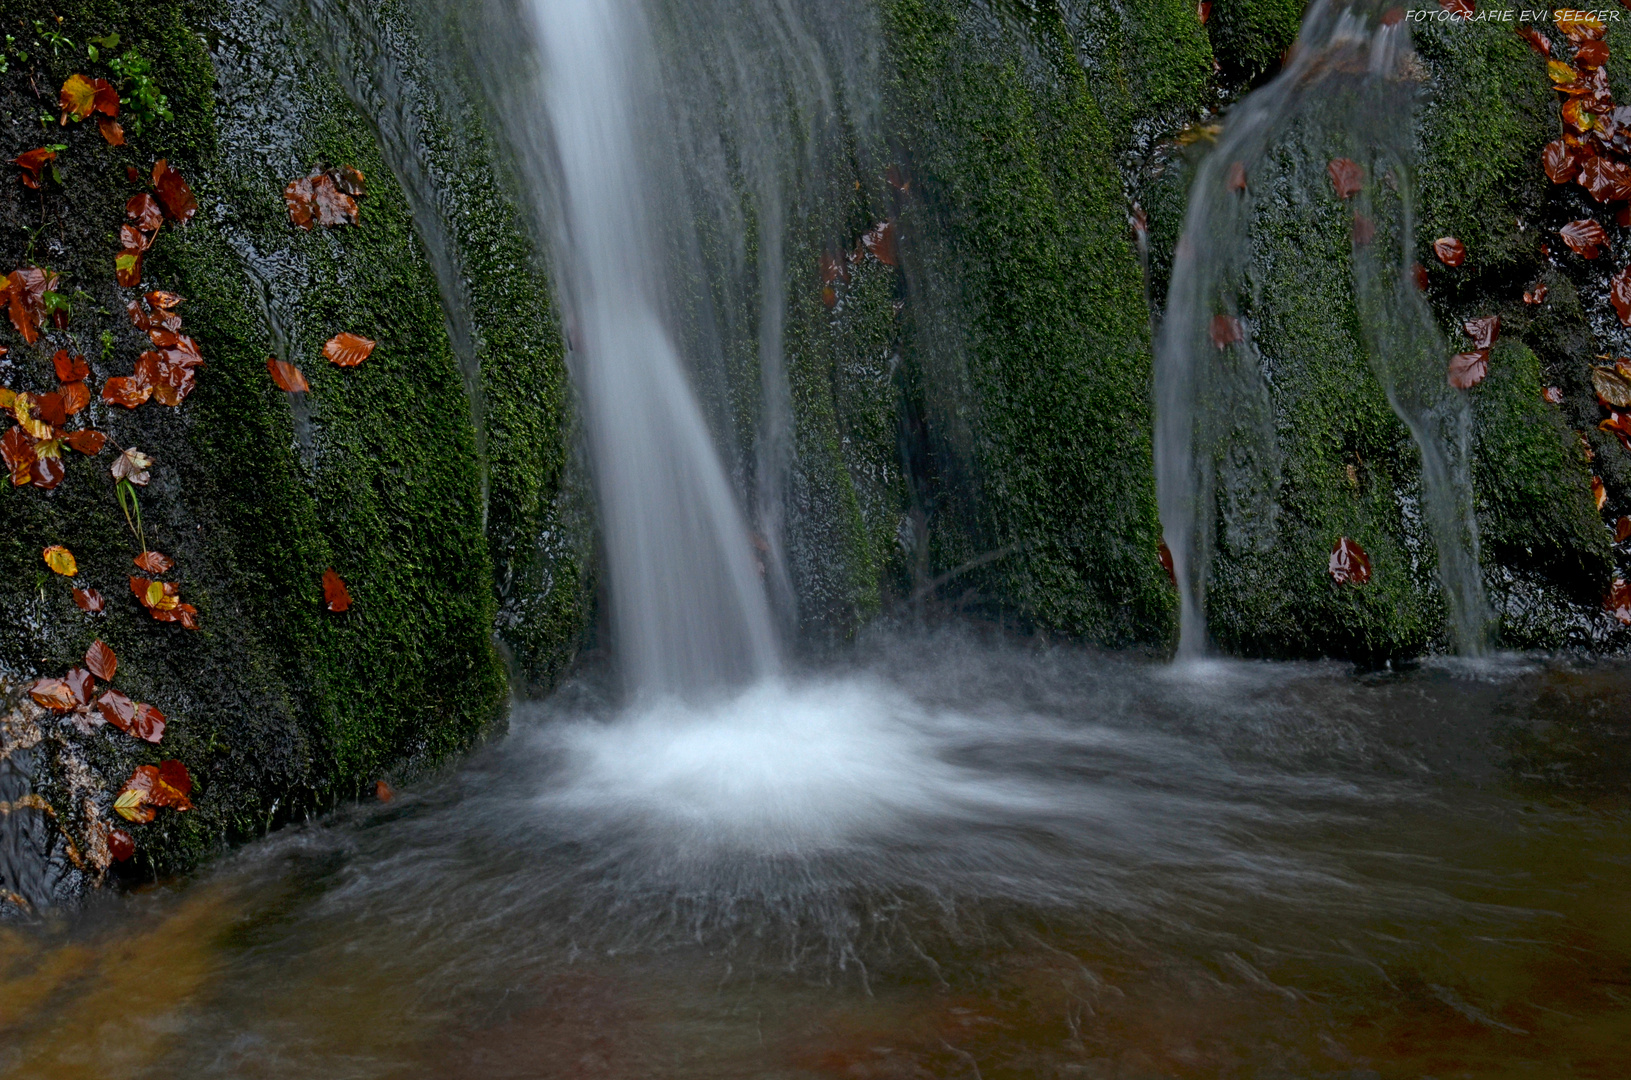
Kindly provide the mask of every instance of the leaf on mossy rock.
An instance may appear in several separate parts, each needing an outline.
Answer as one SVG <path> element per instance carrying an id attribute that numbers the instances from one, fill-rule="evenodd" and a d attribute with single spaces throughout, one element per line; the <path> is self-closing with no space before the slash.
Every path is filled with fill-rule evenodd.
<path id="1" fill-rule="evenodd" d="M 1341 536 L 1332 548 L 1328 563 L 1328 572 L 1333 581 L 1339 584 L 1349 583 L 1359 585 L 1367 583 L 1371 576 L 1372 567 L 1369 557 L 1357 542 L 1346 536 Z"/>
<path id="2" fill-rule="evenodd" d="M 35 267 L 13 270 L 6 279 L 6 294 L 9 304 L 9 314 L 14 327 L 28 345 L 37 341 L 45 320 L 44 296 L 47 291 L 54 291 L 58 276 Z"/>
<path id="3" fill-rule="evenodd" d="M 152 574 L 161 574 L 167 572 L 175 565 L 173 559 L 159 552 L 148 550 L 133 558 L 137 567 Z"/>
<path id="4" fill-rule="evenodd" d="M 135 376 L 116 376 L 107 379 L 104 383 L 101 397 L 104 401 L 130 409 L 134 409 L 150 400 L 153 394 L 153 387 Z"/>
<path id="5" fill-rule="evenodd" d="M 1345 200 L 1350 198 L 1363 188 L 1363 168 L 1349 158 L 1335 158 L 1328 162 L 1328 174 L 1338 196 Z"/>
<path id="6" fill-rule="evenodd" d="M 1573 179 L 1578 171 L 1580 163 L 1577 154 L 1560 139 L 1547 143 L 1542 154 L 1543 169 L 1549 180 L 1555 184 L 1564 184 Z"/>
<path id="7" fill-rule="evenodd" d="M 1172 553 L 1166 541 L 1162 538 L 1158 546 L 1158 561 L 1168 577 L 1171 584 L 1176 588 L 1177 584 L 1175 570 L 1175 565 Z"/>
<path id="8" fill-rule="evenodd" d="M 56 151 L 49 148 L 38 148 L 25 152 L 12 160 L 21 170 L 20 178 L 25 187 L 34 190 L 41 190 L 44 167 L 56 159 Z"/>
<path id="9" fill-rule="evenodd" d="M 1219 313 L 1213 316 L 1209 325 L 1209 336 L 1214 346 L 1221 350 L 1230 345 L 1238 344 L 1244 340 L 1243 328 L 1239 319 L 1233 316 Z"/>
<path id="10" fill-rule="evenodd" d="M 82 589 L 76 588 L 71 591 L 76 605 L 86 612 L 93 613 L 101 612 L 105 606 L 105 599 L 99 591 L 93 588 Z"/>
<path id="11" fill-rule="evenodd" d="M 1455 354 L 1450 359 L 1448 366 L 1448 381 L 1453 388 L 1465 390 L 1471 388 L 1482 382 L 1486 376 L 1489 352 L 1485 348 L 1473 351 Z"/>
<path id="12" fill-rule="evenodd" d="M 72 553 L 64 545 L 50 545 L 43 550 L 43 558 L 48 567 L 58 575 L 71 577 L 77 573 L 77 563 Z"/>
<path id="13" fill-rule="evenodd" d="M 1631 264 L 1612 277 L 1610 284 L 1610 300 L 1622 325 L 1631 326 Z"/>
<path id="14" fill-rule="evenodd" d="M 322 581 L 325 607 L 329 611 L 337 613 L 347 611 L 351 604 L 351 598 L 345 583 L 332 568 L 327 568 L 324 573 Z"/>
<path id="15" fill-rule="evenodd" d="M 89 389 L 84 382 L 71 382 L 62 385 L 59 392 L 62 399 L 65 416 L 71 417 L 81 412 L 89 405 L 91 397 Z"/>
<path id="16" fill-rule="evenodd" d="M 1548 287 L 1544 282 L 1537 283 L 1523 294 L 1523 302 L 1527 305 L 1536 306 L 1544 302 L 1549 291 Z"/>
<path id="17" fill-rule="evenodd" d="M 1593 259 L 1597 257 L 1602 247 L 1607 245 L 1607 235 L 1602 226 L 1593 219 L 1583 219 L 1570 222 L 1559 229 L 1559 234 L 1570 249 L 1585 259 Z"/>
<path id="18" fill-rule="evenodd" d="M 1589 40 L 1579 44 L 1576 50 L 1575 60 L 1578 65 L 1588 68 L 1600 67 L 1606 63 L 1610 54 L 1609 47 L 1606 42 L 1598 40 Z"/>
<path id="19" fill-rule="evenodd" d="M 1486 350 L 1492 348 L 1500 333 L 1500 315 L 1488 315 L 1464 321 L 1463 328 L 1472 339 L 1475 349 Z"/>
<path id="20" fill-rule="evenodd" d="M 1600 511 L 1606 503 L 1607 497 L 1606 488 L 1600 476 L 1592 475 L 1591 480 L 1591 489 L 1596 508 Z"/>
<path id="21" fill-rule="evenodd" d="M 177 171 L 169 167 L 167 159 L 158 159 L 153 168 L 152 177 L 159 201 L 166 217 L 184 226 L 194 215 L 199 207 L 189 186 Z"/>
<path id="22" fill-rule="evenodd" d="M 1455 18 L 1470 19 L 1475 13 L 1475 8 L 1472 0 L 1440 0 L 1441 8 Z"/>
<path id="23" fill-rule="evenodd" d="M 109 855 L 115 862 L 126 862 L 135 855 L 135 843 L 130 834 L 122 829 L 113 829 L 108 831 L 106 838 Z"/>
<path id="24" fill-rule="evenodd" d="M 149 483 L 150 477 L 149 471 L 154 461 L 134 446 L 122 452 L 110 469 L 111 475 L 117 480 L 127 480 L 133 485 L 144 486 Z"/>
<path id="25" fill-rule="evenodd" d="M 59 713 L 71 711 L 79 705 L 73 690 L 65 679 L 55 678 L 39 679 L 29 687 L 29 695 L 35 703 Z"/>
<path id="26" fill-rule="evenodd" d="M 341 332 L 324 344 L 323 353 L 326 358 L 338 366 L 347 367 L 357 366 L 369 357 L 376 345 L 375 341 L 347 332 Z"/>
<path id="27" fill-rule="evenodd" d="M 71 669 L 63 676 L 63 680 L 68 684 L 74 695 L 76 703 L 76 707 L 89 705 L 92 700 L 92 692 L 95 686 L 96 678 L 95 674 L 86 668 L 76 667 Z"/>
<path id="28" fill-rule="evenodd" d="M 105 682 L 111 682 L 114 678 L 118 666 L 117 658 L 112 649 L 98 638 L 89 646 L 85 655 L 85 664 L 90 671 Z"/>
<path id="29" fill-rule="evenodd" d="M 1551 56 L 1551 41 L 1532 27 L 1520 27 L 1518 32 L 1529 44 L 1534 51 L 1544 56 Z"/>
<path id="30" fill-rule="evenodd" d="M 281 389 L 288 392 L 305 392 L 309 390 L 309 385 L 299 368 L 294 365 L 278 360 L 274 357 L 267 357 L 267 367 L 275 384 Z"/>
<path id="31" fill-rule="evenodd" d="M 1462 265 L 1465 259 L 1466 251 L 1462 242 L 1458 238 L 1446 236 L 1435 240 L 1433 246 L 1436 257 L 1447 266 L 1458 267 Z"/>
<path id="32" fill-rule="evenodd" d="M 149 704 L 136 702 L 117 691 L 107 690 L 97 700 L 98 710 L 108 722 L 134 737 L 156 744 L 161 741 L 167 721 L 161 711 Z"/>
<path id="33" fill-rule="evenodd" d="M 898 257 L 896 227 L 892 221 L 885 221 L 877 224 L 861 237 L 861 243 L 865 250 L 884 265 L 893 266 L 897 265 Z"/>
<path id="34" fill-rule="evenodd" d="M 98 119 L 98 128 L 105 141 L 111 146 L 124 146 L 126 141 L 124 131 L 120 123 L 107 117 L 103 117 Z"/>
<path id="35" fill-rule="evenodd" d="M 91 80 L 80 74 L 76 73 L 69 76 L 59 90 L 59 104 L 65 114 L 77 120 L 82 120 L 90 115 L 96 105 L 97 89 Z"/>
<path id="36" fill-rule="evenodd" d="M 1623 578 L 1615 577 L 1610 590 L 1604 600 L 1604 608 L 1623 625 L 1631 625 L 1631 586 Z"/>
<path id="37" fill-rule="evenodd" d="M 1591 377 L 1594 390 L 1599 399 L 1607 406 L 1618 409 L 1631 408 L 1631 380 L 1614 367 L 1594 366 L 1591 371 Z"/>
<path id="38" fill-rule="evenodd" d="M 66 383 L 86 380 L 90 373 L 86 359 L 80 355 L 70 355 L 66 349 L 59 349 L 53 356 L 53 367 L 59 382 Z"/>
<path id="39" fill-rule="evenodd" d="M 1614 539 L 1616 543 L 1622 543 L 1631 537 L 1631 516 L 1622 515 L 1616 521 L 1614 527 Z"/>

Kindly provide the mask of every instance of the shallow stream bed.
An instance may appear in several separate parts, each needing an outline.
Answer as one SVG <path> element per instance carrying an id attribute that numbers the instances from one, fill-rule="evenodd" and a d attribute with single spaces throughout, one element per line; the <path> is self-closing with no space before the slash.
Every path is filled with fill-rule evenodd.
<path id="1" fill-rule="evenodd" d="M 856 1077 L 1624 1077 L 1631 1072 L 1631 678 L 1625 665 L 1510 657 L 1360 674 L 1343 665 L 1223 662 L 1176 668 L 1137 657 L 942 634 L 872 638 L 854 661 L 704 705 L 609 709 L 587 683 L 517 712 L 510 734 L 443 779 L 276 834 L 191 877 L 100 899 L 83 912 L 0 929 L 0 1077 Z"/>

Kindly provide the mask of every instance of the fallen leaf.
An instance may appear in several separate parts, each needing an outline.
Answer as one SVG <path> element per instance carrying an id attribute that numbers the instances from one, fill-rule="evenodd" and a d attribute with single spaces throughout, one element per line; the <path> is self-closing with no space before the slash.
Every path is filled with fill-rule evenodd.
<path id="1" fill-rule="evenodd" d="M 356 225 L 358 218 L 358 205 L 352 197 L 341 190 L 330 175 L 325 174 L 312 178 L 311 187 L 317 222 L 323 226 Z"/>
<path id="2" fill-rule="evenodd" d="M 106 841 L 110 857 L 116 862 L 126 862 L 135 855 L 135 846 L 133 838 L 125 831 L 121 829 L 113 829 L 108 831 Z"/>
<path id="3" fill-rule="evenodd" d="M 1500 333 L 1500 315 L 1489 315 L 1468 320 L 1462 325 L 1465 332 L 1472 338 L 1475 349 L 1486 350 L 1492 348 Z"/>
<path id="4" fill-rule="evenodd" d="M 1372 243 L 1375 233 L 1375 224 L 1369 217 L 1356 211 L 1353 217 L 1352 235 L 1354 244 L 1358 246 L 1366 246 Z"/>
<path id="5" fill-rule="evenodd" d="M 43 558 L 48 567 L 58 575 L 71 577 L 77 574 L 77 563 L 70 550 L 61 545 L 51 545 L 43 550 Z"/>
<path id="6" fill-rule="evenodd" d="M 1558 29 L 1577 45 L 1587 41 L 1601 39 L 1605 29 L 1604 24 L 1588 12 L 1565 8 L 1559 8 L 1554 11 L 1554 21 Z"/>
<path id="7" fill-rule="evenodd" d="M 114 120 L 104 117 L 98 119 L 98 128 L 105 141 L 112 146 L 125 146 L 125 135 L 121 124 Z"/>
<path id="8" fill-rule="evenodd" d="M 1158 562 L 1166 573 L 1171 584 L 1176 588 L 1177 584 L 1175 570 L 1175 565 L 1172 553 L 1166 541 L 1162 538 L 1158 546 Z"/>
<path id="9" fill-rule="evenodd" d="M 1543 169 L 1549 180 L 1555 184 L 1564 184 L 1575 178 L 1580 165 L 1580 159 L 1573 150 L 1565 144 L 1563 140 L 1559 139 L 1546 144 L 1542 154 Z"/>
<path id="10" fill-rule="evenodd" d="M 1476 11 L 1472 0 L 1440 0 L 1440 7 L 1454 17 L 1464 19 L 1470 19 Z"/>
<path id="11" fill-rule="evenodd" d="M 136 702 L 120 692 L 109 689 L 96 700 L 97 707 L 107 722 L 134 737 L 155 743 L 161 741 L 165 723 L 164 715 L 151 706 Z"/>
<path id="12" fill-rule="evenodd" d="M 1622 324 L 1631 327 L 1631 264 L 1610 279 L 1610 300 Z"/>
<path id="13" fill-rule="evenodd" d="M 12 426 L 0 438 L 0 455 L 4 460 L 10 474 L 11 483 L 16 487 L 31 483 L 37 459 L 32 442 L 19 426 Z"/>
<path id="14" fill-rule="evenodd" d="M 1204 25 L 1208 20 L 1212 6 L 1211 0 L 1198 0 L 1197 5 L 1197 17 L 1200 23 Z"/>
<path id="15" fill-rule="evenodd" d="M 1523 296 L 1523 302 L 1528 305 L 1538 305 L 1544 302 L 1549 291 L 1548 286 L 1542 282 L 1534 285 L 1530 290 L 1526 290 Z"/>
<path id="16" fill-rule="evenodd" d="M 1631 451 L 1631 413 L 1624 413 L 1611 409 L 1608 418 L 1600 422 L 1598 426 L 1600 430 L 1614 434 L 1628 451 Z"/>
<path id="17" fill-rule="evenodd" d="M 140 285 L 142 277 L 143 250 L 128 248 L 120 249 L 115 258 L 115 270 L 116 282 L 122 287 L 135 287 Z"/>
<path id="18" fill-rule="evenodd" d="M 1456 268 L 1464 263 L 1466 253 L 1464 245 L 1456 237 L 1442 237 L 1434 241 L 1433 248 L 1436 256 L 1444 264 Z"/>
<path id="19" fill-rule="evenodd" d="M 1238 318 L 1225 314 L 1217 314 L 1212 317 L 1209 327 L 1209 335 L 1213 344 L 1219 349 L 1242 342 L 1244 338 L 1241 324 Z"/>
<path id="20" fill-rule="evenodd" d="M 168 572 L 175 564 L 173 559 L 156 551 L 145 551 L 133 559 L 137 567 L 152 574 L 160 574 Z"/>
<path id="21" fill-rule="evenodd" d="M 198 208 L 196 200 L 190 188 L 180 174 L 168 166 L 167 159 L 160 159 L 155 165 L 153 171 L 153 182 L 166 217 L 185 225 L 194 215 Z"/>
<path id="22" fill-rule="evenodd" d="M 1612 408 L 1622 409 L 1631 408 L 1631 380 L 1613 367 L 1595 366 L 1591 370 L 1591 379 L 1595 393 L 1604 404 Z"/>
<path id="23" fill-rule="evenodd" d="M 76 667 L 69 670 L 63 677 L 63 681 L 67 683 L 74 695 L 76 707 L 87 706 L 91 701 L 91 694 L 94 689 L 96 681 L 96 676 L 92 671 L 82 667 Z"/>
<path id="24" fill-rule="evenodd" d="M 1428 290 L 1429 284 L 1429 276 L 1427 270 L 1421 263 L 1417 262 L 1412 264 L 1411 271 L 1414 282 L 1418 290 L 1424 293 Z"/>
<path id="25" fill-rule="evenodd" d="M 893 222 L 885 221 L 877 224 L 861 237 L 861 242 L 866 251 L 885 265 L 896 266 L 898 260 L 896 228 Z"/>
<path id="26" fill-rule="evenodd" d="M 134 377 L 115 376 L 105 380 L 102 397 L 105 402 L 133 409 L 150 400 L 153 392 L 153 387 Z"/>
<path id="27" fill-rule="evenodd" d="M 66 404 L 60 392 L 51 392 L 33 395 L 33 413 L 53 429 L 65 425 L 67 419 Z M 49 437 L 50 432 L 45 432 L 44 436 Z"/>
<path id="28" fill-rule="evenodd" d="M 156 815 L 156 809 L 147 803 L 145 790 L 130 787 L 127 781 L 127 786 L 117 794 L 114 804 L 114 811 L 127 820 L 140 824 L 151 822 Z"/>
<path id="29" fill-rule="evenodd" d="M 1577 254 L 1586 259 L 1594 259 L 1600 252 L 1600 248 L 1607 245 L 1607 236 L 1602 226 L 1592 219 L 1583 219 L 1570 222 L 1560 229 L 1559 234 L 1567 245 Z"/>
<path id="30" fill-rule="evenodd" d="M 1562 390 L 1554 386 L 1549 386 L 1543 390 L 1542 395 L 1543 400 L 1554 405 L 1562 405 L 1564 398 Z"/>
<path id="31" fill-rule="evenodd" d="M 366 186 L 364 174 L 353 166 L 345 165 L 329 170 L 328 174 L 333 181 L 337 189 L 346 194 L 355 197 L 363 197 L 366 193 Z"/>
<path id="32" fill-rule="evenodd" d="M 59 103 L 65 113 L 77 120 L 82 120 L 90 115 L 96 103 L 97 90 L 92 81 L 75 72 L 66 80 L 59 91 Z"/>
<path id="33" fill-rule="evenodd" d="M 126 215 L 137 229 L 150 233 L 158 231 L 161 227 L 164 219 L 162 210 L 156 200 L 146 192 L 142 192 L 128 199 L 125 209 Z"/>
<path id="34" fill-rule="evenodd" d="M 1232 191 L 1243 192 L 1247 189 L 1247 179 L 1244 164 L 1238 160 L 1231 163 L 1228 179 L 1228 186 Z"/>
<path id="35" fill-rule="evenodd" d="M 394 792 L 388 783 L 383 780 L 376 781 L 375 792 L 376 798 L 379 802 L 386 803 L 391 802 L 394 797 Z"/>
<path id="36" fill-rule="evenodd" d="M 1455 354 L 1450 359 L 1448 367 L 1448 381 L 1452 387 L 1465 390 L 1477 385 L 1483 381 L 1487 374 L 1488 350 L 1481 349 L 1476 351 Z"/>
<path id="37" fill-rule="evenodd" d="M 1620 201 L 1631 198 L 1631 166 L 1597 155 L 1586 160 L 1580 167 L 1578 182 L 1598 202 Z"/>
<path id="38" fill-rule="evenodd" d="M 1591 479 L 1591 489 L 1596 507 L 1600 512 L 1606 502 L 1607 496 L 1606 489 L 1602 480 L 1599 476 L 1594 475 Z"/>
<path id="39" fill-rule="evenodd" d="M 45 319 L 44 294 L 51 290 L 55 277 L 36 267 L 14 270 L 7 278 L 9 297 L 9 314 L 15 328 L 29 345 L 37 341 Z"/>
<path id="40" fill-rule="evenodd" d="M 1631 537 L 1631 516 L 1621 515 L 1614 524 L 1614 537 L 1616 543 L 1622 543 Z"/>
<path id="41" fill-rule="evenodd" d="M 20 178 L 25 187 L 35 190 L 40 190 L 42 184 L 44 167 L 56 159 L 56 151 L 48 148 L 39 148 L 25 152 L 12 160 L 22 170 Z"/>
<path id="42" fill-rule="evenodd" d="M 83 356 L 70 356 L 66 349 L 60 349 L 53 355 L 53 366 L 59 382 L 66 383 L 85 380 L 90 374 L 87 362 Z"/>
<path id="43" fill-rule="evenodd" d="M 1532 27 L 1523 27 L 1518 29 L 1518 33 L 1526 40 L 1534 51 L 1545 56 L 1550 56 L 1551 52 L 1550 40 Z"/>
<path id="44" fill-rule="evenodd" d="M 1597 39 L 1583 42 L 1577 47 L 1575 57 L 1576 63 L 1584 67 L 1599 67 L 1605 64 L 1609 57 L 1609 46 L 1604 42 Z"/>
<path id="45" fill-rule="evenodd" d="M 1328 173 L 1338 196 L 1345 200 L 1358 193 L 1363 185 L 1363 170 L 1356 162 L 1346 158 L 1335 158 L 1328 163 Z"/>
<path id="46" fill-rule="evenodd" d="M 30 697 L 38 704 L 55 712 L 68 712 L 76 708 L 78 704 L 73 690 L 65 679 L 55 678 L 37 680 L 29 689 Z"/>
<path id="47" fill-rule="evenodd" d="M 323 355 L 337 366 L 348 367 L 356 366 L 368 358 L 376 345 L 375 341 L 350 333 L 341 333 L 330 339 L 324 346 Z"/>
<path id="48" fill-rule="evenodd" d="M 157 791 L 163 800 L 162 805 L 173 805 L 178 809 L 189 809 L 191 805 L 187 800 L 191 793 L 193 785 L 190 775 L 183 764 L 176 760 L 165 760 L 158 766 L 158 778 L 163 787 Z"/>
<path id="49" fill-rule="evenodd" d="M 1624 625 L 1631 625 L 1631 586 L 1622 578 L 1615 577 L 1610 590 L 1604 600 L 1604 608 Z"/>
<path id="50" fill-rule="evenodd" d="M 831 309 L 835 307 L 838 301 L 837 291 L 832 286 L 828 285 L 823 287 L 822 294 L 822 302 L 826 308 Z"/>
<path id="51" fill-rule="evenodd" d="M 144 486 L 149 482 L 150 476 L 148 471 L 153 464 L 153 460 L 136 448 L 132 447 L 122 452 L 109 470 L 116 480 L 126 480 L 135 485 Z"/>
<path id="52" fill-rule="evenodd" d="M 87 650 L 85 657 L 85 664 L 96 676 L 106 682 L 112 682 L 117 668 L 117 659 L 112 649 L 98 638 Z"/>
<path id="53" fill-rule="evenodd" d="M 283 193 L 290 219 L 296 225 L 309 231 L 314 224 L 313 203 L 314 194 L 310 177 L 301 177 L 288 183 Z"/>
<path id="54" fill-rule="evenodd" d="M 83 589 L 75 588 L 72 592 L 74 603 L 85 611 L 91 613 L 101 612 L 105 606 L 105 599 L 96 589 L 92 588 Z"/>
<path id="55" fill-rule="evenodd" d="M 175 761 L 165 761 L 160 766 L 144 765 L 136 768 L 120 791 L 115 801 L 115 810 L 130 821 L 150 822 L 156 814 L 156 807 L 172 807 L 181 812 L 192 808 L 189 799 L 192 784 L 184 766 Z"/>
<path id="56" fill-rule="evenodd" d="M 89 405 L 91 397 L 89 389 L 84 382 L 71 382 L 63 385 L 59 392 L 63 402 L 63 408 L 65 415 L 71 417 L 81 412 Z"/>
<path id="57" fill-rule="evenodd" d="M 322 580 L 325 608 L 330 611 L 337 613 L 347 611 L 351 604 L 351 598 L 345 583 L 330 567 L 325 570 Z"/>
<path id="58" fill-rule="evenodd" d="M 1331 550 L 1328 566 L 1328 572 L 1333 581 L 1339 584 L 1349 583 L 1360 585 L 1367 583 L 1371 575 L 1371 563 L 1368 556 L 1358 543 L 1343 535 L 1336 543 Z"/>
<path id="59" fill-rule="evenodd" d="M 306 392 L 309 387 L 300 369 L 293 365 L 268 356 L 267 367 L 275 384 L 281 389 L 288 392 Z"/>
<path id="60" fill-rule="evenodd" d="M 892 164 L 886 168 L 885 176 L 886 182 L 895 189 L 903 193 L 909 190 L 910 183 L 903 169 L 899 165 Z"/>

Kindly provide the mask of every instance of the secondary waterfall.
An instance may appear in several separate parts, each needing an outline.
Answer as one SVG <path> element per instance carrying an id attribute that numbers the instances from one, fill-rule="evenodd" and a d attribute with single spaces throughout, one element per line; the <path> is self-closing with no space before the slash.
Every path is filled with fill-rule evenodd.
<path id="1" fill-rule="evenodd" d="M 653 87 L 647 85 L 656 64 L 640 7 L 622 0 L 599 3 L 535 0 L 527 6 L 541 65 L 533 150 L 552 172 L 542 216 L 552 224 L 554 269 L 568 333 L 570 363 L 580 392 L 600 513 L 615 636 L 629 684 L 642 693 L 680 693 L 769 675 L 779 664 L 773 622 L 744 521 L 681 357 L 672 327 L 665 323 L 663 223 L 652 219 L 665 203 L 650 166 Z"/>
<path id="2" fill-rule="evenodd" d="M 1283 72 L 1236 105 L 1194 180 L 1157 346 L 1155 456 L 1160 514 L 1180 593 L 1181 655 L 1194 657 L 1207 648 L 1205 601 L 1221 481 L 1238 515 L 1263 517 L 1272 535 L 1280 479 L 1272 367 L 1254 343 L 1250 310 L 1255 287 L 1253 228 L 1266 174 L 1291 169 L 1291 189 L 1305 206 L 1331 192 L 1327 163 L 1344 157 L 1361 169 L 1363 185 L 1349 196 L 1353 213 L 1352 276 L 1361 342 L 1372 372 L 1421 453 L 1421 505 L 1432 537 L 1453 641 L 1462 653 L 1478 653 L 1485 644 L 1489 617 L 1481 580 L 1470 474 L 1471 415 L 1465 396 L 1447 385 L 1444 366 L 1449 352 L 1415 279 L 1413 112 L 1418 81 L 1402 10 L 1383 3 L 1318 1 L 1311 8 Z"/>

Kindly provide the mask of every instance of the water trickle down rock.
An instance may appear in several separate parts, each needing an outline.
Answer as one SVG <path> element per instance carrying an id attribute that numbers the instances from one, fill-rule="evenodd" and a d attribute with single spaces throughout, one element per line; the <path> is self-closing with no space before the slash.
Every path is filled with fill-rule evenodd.
<path id="1" fill-rule="evenodd" d="M 1405 23 L 1375 5 L 1320 1 L 1311 10 L 1284 71 L 1233 109 L 1214 147 L 1196 171 L 1158 340 L 1155 374 L 1157 487 L 1165 538 L 1172 552 L 1181 601 L 1181 655 L 1197 655 L 1207 648 L 1207 584 L 1220 565 L 1218 548 L 1269 553 L 1281 544 L 1287 403 L 1277 375 L 1300 358 L 1263 355 L 1258 344 L 1258 325 L 1284 316 L 1266 307 L 1265 219 L 1291 213 L 1311 246 L 1321 223 L 1338 212 L 1349 242 L 1352 313 L 1328 311 L 1332 335 L 1352 331 L 1367 367 L 1420 453 L 1420 504 L 1430 532 L 1451 640 L 1459 651 L 1477 654 L 1485 645 L 1489 617 L 1481 583 L 1470 474 L 1471 414 L 1466 400 L 1444 380 L 1445 345 L 1414 279 L 1413 113 L 1421 79 Z M 1212 333 L 1218 316 L 1239 319 L 1240 340 L 1232 343 Z M 1356 192 L 1332 161 L 1352 161 L 1362 177 Z M 1408 519 L 1412 494 L 1400 485 L 1399 514 Z"/>

